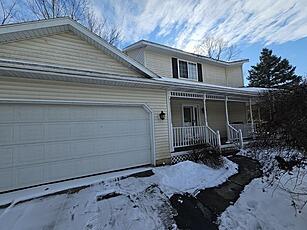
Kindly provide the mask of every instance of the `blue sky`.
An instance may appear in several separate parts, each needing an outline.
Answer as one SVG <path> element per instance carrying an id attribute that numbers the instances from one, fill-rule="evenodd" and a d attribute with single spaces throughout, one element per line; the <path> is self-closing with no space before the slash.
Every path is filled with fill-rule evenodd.
<path id="1" fill-rule="evenodd" d="M 121 31 L 123 39 L 122 47 L 141 39 L 145 39 L 182 49 L 188 51 L 193 51 L 195 47 L 206 36 L 221 38 L 239 47 L 241 52 L 238 58 L 249 58 L 250 62 L 244 66 L 244 71 L 247 75 L 247 70 L 258 61 L 260 51 L 264 47 L 271 48 L 276 54 L 289 59 L 291 64 L 297 66 L 297 74 L 303 75 L 307 75 L 307 0 L 226 0 L 118 0 L 92 0 L 96 14 L 105 17 L 111 23 L 117 26 Z"/>

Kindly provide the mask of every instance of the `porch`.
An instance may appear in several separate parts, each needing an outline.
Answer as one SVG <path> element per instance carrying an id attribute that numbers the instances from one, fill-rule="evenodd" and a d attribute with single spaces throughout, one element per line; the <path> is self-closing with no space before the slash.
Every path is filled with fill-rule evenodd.
<path id="1" fill-rule="evenodd" d="M 219 95 L 201 94 L 197 93 L 181 92 L 173 91 L 169 93 L 169 107 L 170 127 L 171 145 L 172 153 L 195 145 L 208 143 L 220 149 L 233 145 L 234 147 L 241 148 L 243 147 L 245 141 L 253 139 L 255 134 L 255 123 L 253 119 L 252 102 L 251 98 L 247 98 L 235 96 Z"/>

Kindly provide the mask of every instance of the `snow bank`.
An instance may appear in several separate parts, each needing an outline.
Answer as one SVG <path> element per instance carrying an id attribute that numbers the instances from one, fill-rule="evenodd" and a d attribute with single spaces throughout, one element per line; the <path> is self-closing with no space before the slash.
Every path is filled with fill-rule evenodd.
<path id="1" fill-rule="evenodd" d="M 171 166 L 167 166 L 153 169 L 155 175 L 159 178 L 158 182 L 162 189 L 166 190 L 167 193 L 182 192 L 194 193 L 201 189 L 212 187 L 216 186 L 226 181 L 228 177 L 229 177 L 238 172 L 237 168 L 238 168 L 237 164 L 225 158 L 225 166 L 218 169 L 214 169 L 207 166 L 203 164 L 199 164 L 191 161 L 185 161 Z"/>
<path id="2" fill-rule="evenodd" d="M 275 186 L 268 189 L 263 192 L 263 188 L 264 186 L 261 179 L 255 179 L 247 186 L 237 202 L 232 206 L 228 207 L 225 212 L 221 216 L 219 229 L 221 230 L 238 229 L 236 230 L 255 229 L 280 230 L 305 230 L 307 225 L 307 210 L 303 209 L 302 213 L 296 214 L 294 207 L 291 206 L 289 193 L 279 188 L 274 190 Z M 304 181 L 305 185 L 305 189 L 307 189 L 307 177 Z"/>
<path id="3" fill-rule="evenodd" d="M 240 152 L 241 155 L 247 156 L 259 160 L 266 176 L 262 178 L 256 179 L 246 186 L 240 197 L 234 205 L 227 208 L 220 218 L 220 230 L 233 229 L 255 229 L 284 230 L 288 229 L 295 230 L 305 230 L 307 225 L 307 208 L 303 206 L 307 203 L 307 168 L 294 168 L 290 173 L 279 169 L 275 156 L 281 156 L 287 160 L 294 156 L 300 156 L 301 154 L 295 150 L 291 151 L 277 151 L 273 149 L 269 149 L 253 151 L 248 149 Z"/>

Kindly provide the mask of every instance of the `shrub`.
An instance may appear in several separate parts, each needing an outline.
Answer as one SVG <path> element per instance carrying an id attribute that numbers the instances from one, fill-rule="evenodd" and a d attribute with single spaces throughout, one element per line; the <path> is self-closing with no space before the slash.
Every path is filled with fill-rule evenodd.
<path id="1" fill-rule="evenodd" d="M 215 168 L 220 168 L 224 166 L 224 159 L 220 151 L 216 148 L 208 144 L 198 144 L 200 145 L 195 145 L 195 146 L 190 152 L 193 161 L 196 162 L 201 162 L 210 167 Z"/>

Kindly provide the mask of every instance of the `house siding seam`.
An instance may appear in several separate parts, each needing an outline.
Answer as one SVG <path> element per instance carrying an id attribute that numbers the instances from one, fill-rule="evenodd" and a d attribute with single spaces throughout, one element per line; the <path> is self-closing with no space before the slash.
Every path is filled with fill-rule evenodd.
<path id="1" fill-rule="evenodd" d="M 56 81 L 24 79 L 12 79 L 8 77 L 0 76 L 0 100 L 6 100 L 4 99 L 15 100 L 22 99 L 35 100 L 39 99 L 44 100 L 60 100 L 104 102 L 123 103 L 139 103 L 146 104 L 154 112 L 154 126 L 156 158 L 156 161 L 160 161 L 163 159 L 170 158 L 168 134 L 168 118 L 162 121 L 159 117 L 159 113 L 162 111 L 167 111 L 166 99 L 166 90 L 157 90 L 134 88 L 98 86 L 88 84 L 72 83 Z"/>
<path id="2" fill-rule="evenodd" d="M 38 63 L 51 64 L 60 66 L 76 68 L 88 70 L 92 70 L 106 73 L 130 76 L 138 77 L 142 77 L 142 75 L 119 62 L 101 50 L 99 50 L 85 41 L 70 32 L 67 32 L 58 34 L 42 37 L 1 44 L 0 45 L 0 58 L 4 58 L 22 61 L 30 61 Z"/>

